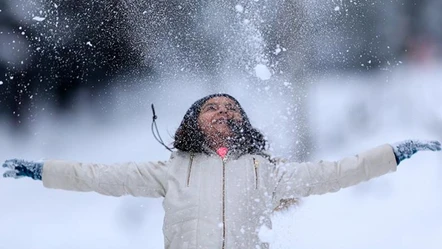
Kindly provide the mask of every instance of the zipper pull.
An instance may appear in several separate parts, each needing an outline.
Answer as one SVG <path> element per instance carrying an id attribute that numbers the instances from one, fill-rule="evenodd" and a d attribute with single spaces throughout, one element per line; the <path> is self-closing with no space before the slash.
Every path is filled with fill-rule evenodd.
<path id="1" fill-rule="evenodd" d="M 190 159 L 188 169 L 187 183 L 187 187 L 189 187 L 190 183 L 191 174 L 192 170 L 192 166 L 194 158 L 195 155 L 192 152 L 190 155 Z"/>
<path id="2" fill-rule="evenodd" d="M 258 169 L 259 163 L 254 157 L 253 160 L 253 161 L 255 169 Z"/>
<path id="3" fill-rule="evenodd" d="M 258 189 L 259 180 L 259 176 L 258 169 L 259 163 L 253 156 L 253 161 L 255 176 L 255 189 Z"/>

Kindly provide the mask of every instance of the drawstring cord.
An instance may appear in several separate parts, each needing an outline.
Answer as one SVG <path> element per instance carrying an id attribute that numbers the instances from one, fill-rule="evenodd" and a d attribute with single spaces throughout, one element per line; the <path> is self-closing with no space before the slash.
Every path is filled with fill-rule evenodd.
<path id="1" fill-rule="evenodd" d="M 156 119 L 158 118 L 155 112 L 154 105 L 153 103 L 151 106 L 153 115 L 152 120 L 151 130 L 154 137 L 157 141 L 159 143 L 165 147 L 168 150 L 172 152 L 173 152 L 171 148 L 170 148 L 166 145 L 165 144 L 162 139 L 158 130 L 157 124 L 156 123 Z"/>

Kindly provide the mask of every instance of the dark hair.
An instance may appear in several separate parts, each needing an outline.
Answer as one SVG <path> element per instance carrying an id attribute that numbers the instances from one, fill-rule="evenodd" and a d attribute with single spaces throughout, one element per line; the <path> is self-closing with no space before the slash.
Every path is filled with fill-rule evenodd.
<path id="1" fill-rule="evenodd" d="M 266 144 L 263 134 L 253 127 L 252 126 L 245 112 L 236 99 L 228 94 L 218 93 L 220 94 L 213 94 L 205 97 L 198 100 L 189 108 L 175 134 L 174 148 L 183 151 L 197 153 L 205 152 L 204 147 L 204 143 L 207 141 L 198 124 L 198 119 L 202 107 L 207 100 L 216 97 L 227 97 L 234 101 L 238 106 L 242 117 L 242 121 L 238 128 L 233 130 L 235 137 L 233 147 L 232 149 L 239 151 L 242 154 L 261 154 L 265 150 Z"/>

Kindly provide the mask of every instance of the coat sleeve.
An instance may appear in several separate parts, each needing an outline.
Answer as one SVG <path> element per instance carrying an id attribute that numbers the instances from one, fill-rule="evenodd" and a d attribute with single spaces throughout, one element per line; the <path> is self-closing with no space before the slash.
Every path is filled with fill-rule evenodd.
<path id="1" fill-rule="evenodd" d="M 157 197 L 164 197 L 167 190 L 166 182 L 167 176 L 167 162 L 130 163 L 116 164 L 108 165 L 51 160 L 45 162 L 43 168 L 42 177 L 43 185 L 48 188 L 85 192 L 93 191 L 104 195 L 117 196 L 130 195 L 134 196 Z"/>
<path id="2" fill-rule="evenodd" d="M 332 162 L 320 161 L 317 163 L 286 163 L 275 166 L 273 174 L 276 182 L 273 195 L 274 203 L 278 204 L 281 199 L 286 199 L 309 196 L 310 195 L 318 195 L 330 192 L 335 192 L 343 188 L 351 186 L 385 174 L 391 172 L 396 171 L 397 163 L 391 146 L 387 144 L 375 148 L 355 156 L 345 158 L 341 160 Z"/>

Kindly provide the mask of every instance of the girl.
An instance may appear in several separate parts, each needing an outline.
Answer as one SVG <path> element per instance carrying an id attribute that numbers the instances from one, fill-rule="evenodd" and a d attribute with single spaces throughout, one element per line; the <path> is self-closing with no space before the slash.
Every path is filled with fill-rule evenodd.
<path id="1" fill-rule="evenodd" d="M 313 163 L 276 162 L 265 153 L 266 142 L 263 135 L 252 126 L 246 114 L 236 99 L 226 94 L 213 94 L 196 101 L 186 113 L 175 135 L 174 147 L 176 151 L 172 153 L 170 159 L 164 162 L 130 163 L 107 165 L 50 160 L 43 162 L 36 162 L 13 159 L 5 162 L 2 166 L 9 169 L 3 176 L 17 178 L 26 176 L 38 180 L 42 180 L 44 187 L 77 191 L 94 191 L 101 194 L 115 196 L 130 195 L 144 197 L 164 197 L 163 204 L 165 215 L 163 227 L 165 249 L 185 249 L 208 248 L 226 249 L 241 248 L 269 248 L 268 244 L 260 242 L 257 231 L 264 225 L 271 227 L 270 216 L 272 212 L 291 200 L 310 195 L 328 193 L 395 171 L 398 164 L 418 151 L 425 150 L 441 150 L 441 144 L 436 141 L 425 141 L 409 140 L 391 145 L 385 144 L 357 155 L 334 162 L 321 161 Z"/>

